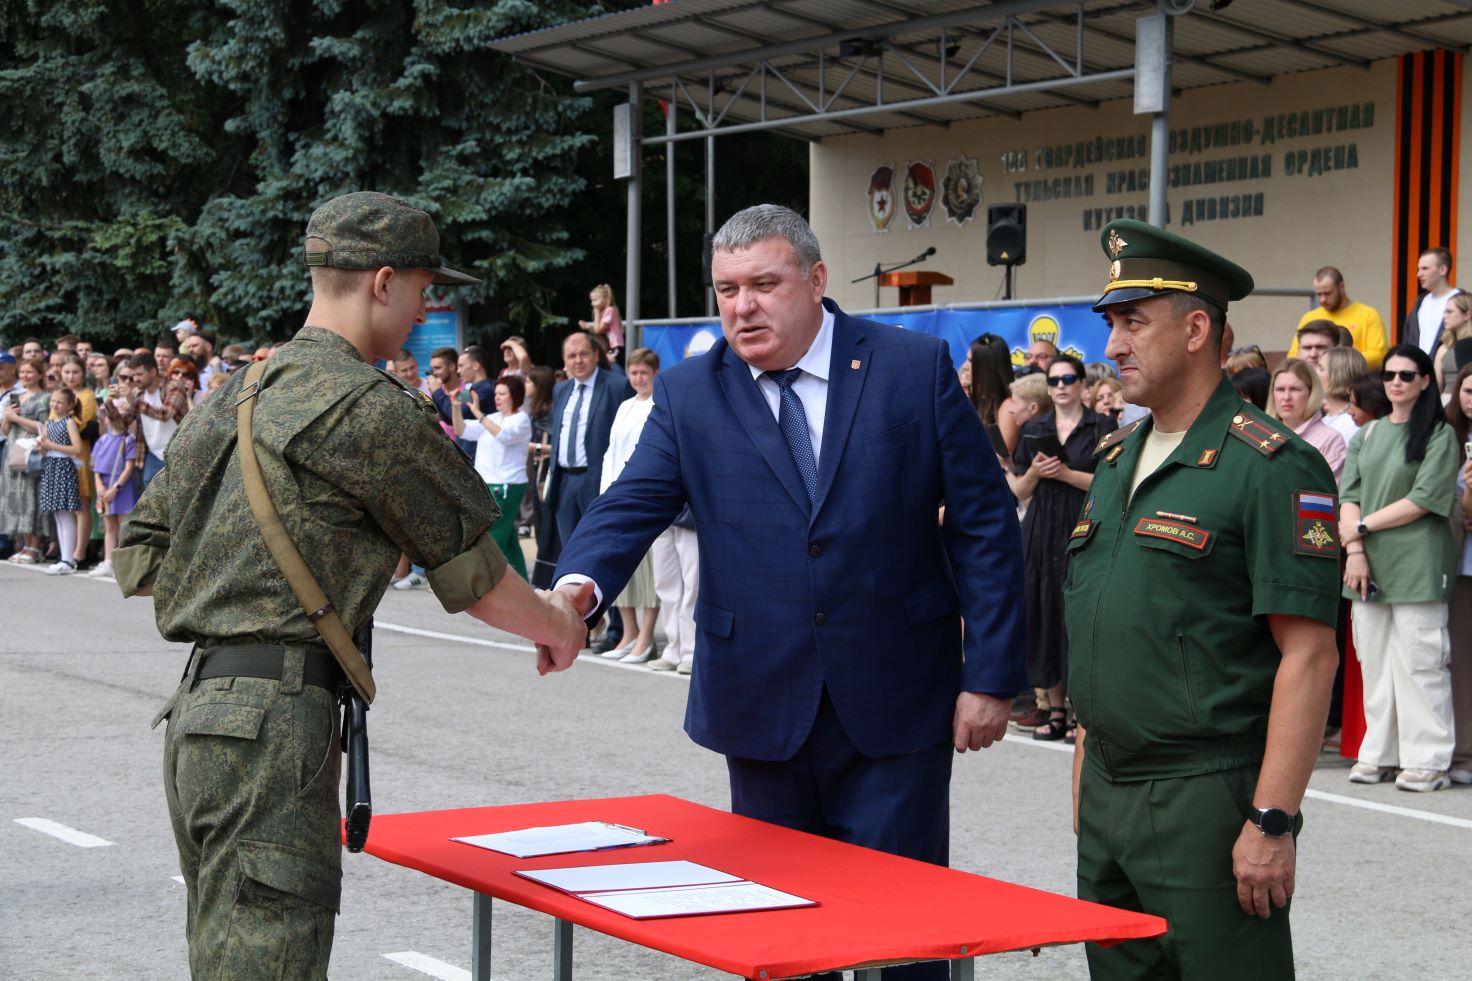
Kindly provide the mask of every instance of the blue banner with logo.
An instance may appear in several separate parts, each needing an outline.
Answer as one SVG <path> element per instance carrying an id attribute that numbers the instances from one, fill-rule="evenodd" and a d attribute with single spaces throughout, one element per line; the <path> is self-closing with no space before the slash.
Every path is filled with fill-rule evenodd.
<path id="1" fill-rule="evenodd" d="M 1085 362 L 1106 360 L 1104 352 L 1109 330 L 1102 317 L 1084 304 L 1058 306 L 1016 307 L 988 309 L 945 309 L 911 313 L 886 313 L 867 318 L 939 337 L 948 343 L 953 362 L 958 365 L 967 357 L 970 343 L 985 332 L 1001 337 L 1012 351 L 1013 366 L 1022 366 L 1024 353 L 1033 341 L 1049 340 L 1061 351 Z M 643 328 L 643 343 L 659 356 L 664 367 L 709 350 L 721 336 L 719 321 L 679 325 L 648 325 Z"/>
<path id="2" fill-rule="evenodd" d="M 441 308 L 427 310 L 424 323 L 414 325 L 405 346 L 418 362 L 420 378 L 428 375 L 430 368 L 430 356 L 433 351 L 446 347 L 460 349 L 457 310 Z"/>

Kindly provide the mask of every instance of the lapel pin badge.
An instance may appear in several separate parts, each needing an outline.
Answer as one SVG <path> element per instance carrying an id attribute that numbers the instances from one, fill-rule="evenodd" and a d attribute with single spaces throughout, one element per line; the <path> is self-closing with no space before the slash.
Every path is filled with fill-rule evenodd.
<path id="1" fill-rule="evenodd" d="M 852 370 L 859 370 L 861 367 L 861 361 L 857 359 L 852 360 L 850 365 Z"/>

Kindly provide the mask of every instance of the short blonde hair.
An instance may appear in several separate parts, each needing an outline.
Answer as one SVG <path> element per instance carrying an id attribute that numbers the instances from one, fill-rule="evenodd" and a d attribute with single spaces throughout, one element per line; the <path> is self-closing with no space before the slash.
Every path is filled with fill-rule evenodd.
<path id="1" fill-rule="evenodd" d="M 1319 363 L 1326 377 L 1325 386 L 1325 396 L 1348 401 L 1354 379 L 1369 372 L 1368 364 L 1362 353 L 1351 347 L 1334 347 L 1322 353 Z"/>
<path id="2" fill-rule="evenodd" d="M 642 347 L 629 352 L 626 358 L 626 367 L 631 367 L 637 364 L 648 366 L 653 372 L 658 372 L 660 368 L 660 360 L 657 354 L 648 348 Z"/>
<path id="3" fill-rule="evenodd" d="M 1273 371 L 1269 381 L 1269 395 L 1266 410 L 1273 419 L 1280 419 L 1275 400 L 1272 395 L 1278 376 L 1285 374 L 1292 374 L 1309 388 L 1309 396 L 1305 411 L 1305 419 L 1312 418 L 1322 406 L 1324 395 L 1323 387 L 1316 371 L 1305 361 L 1295 358 L 1288 358 Z"/>
<path id="4" fill-rule="evenodd" d="M 1036 406 L 1040 415 L 1052 411 L 1052 402 L 1049 394 L 1045 375 L 1041 373 L 1034 373 L 1015 380 L 1009 386 L 1010 396 Z"/>

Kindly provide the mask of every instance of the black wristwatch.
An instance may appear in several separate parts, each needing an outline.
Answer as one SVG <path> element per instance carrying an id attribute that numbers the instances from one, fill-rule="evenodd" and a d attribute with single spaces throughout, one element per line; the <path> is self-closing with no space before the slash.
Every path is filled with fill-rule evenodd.
<path id="1" fill-rule="evenodd" d="M 1294 824 L 1294 816 L 1279 808 L 1271 807 L 1260 810 L 1252 806 L 1249 813 L 1251 821 L 1263 834 L 1273 837 L 1280 837 L 1291 832 Z"/>
<path id="2" fill-rule="evenodd" d="M 1357 529 L 1359 537 L 1363 539 L 1371 533 L 1366 524 L 1362 519 L 1358 524 Z"/>

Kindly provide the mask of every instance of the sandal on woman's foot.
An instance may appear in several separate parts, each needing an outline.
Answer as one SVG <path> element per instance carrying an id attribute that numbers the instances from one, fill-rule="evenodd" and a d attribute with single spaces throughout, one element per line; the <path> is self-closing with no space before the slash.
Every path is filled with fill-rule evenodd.
<path id="1" fill-rule="evenodd" d="M 41 554 L 39 550 L 33 547 L 26 547 L 10 559 L 19 564 L 37 564 L 40 560 Z"/>
<path id="2" fill-rule="evenodd" d="M 1033 739 L 1043 741 L 1056 741 L 1063 738 L 1066 730 L 1066 710 L 1060 707 L 1050 709 L 1047 722 L 1034 730 L 1032 735 Z"/>

